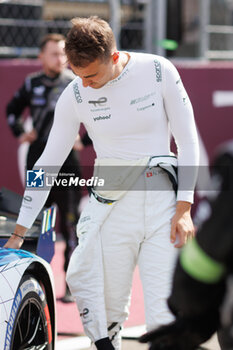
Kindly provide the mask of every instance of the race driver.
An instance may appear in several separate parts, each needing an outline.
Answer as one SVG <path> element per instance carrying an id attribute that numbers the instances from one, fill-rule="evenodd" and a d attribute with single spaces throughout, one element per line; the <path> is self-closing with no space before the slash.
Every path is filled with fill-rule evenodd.
<path id="1" fill-rule="evenodd" d="M 37 169 L 47 165 L 61 165 L 71 149 L 79 129 L 80 123 L 84 124 L 93 143 L 96 154 L 96 173 L 102 173 L 104 167 L 114 166 L 116 175 L 109 187 L 102 191 L 94 188 L 91 197 L 80 218 L 78 226 L 80 237 L 79 246 L 73 253 L 68 269 L 67 280 L 73 295 L 76 299 L 86 334 L 90 337 L 98 349 L 121 349 L 120 328 L 127 317 L 133 271 L 138 262 L 144 291 L 146 320 L 148 329 L 169 323 L 173 318 L 165 302 L 170 292 L 171 278 L 178 249 L 195 233 L 190 214 L 196 177 L 196 168 L 199 156 L 197 135 L 192 106 L 178 73 L 173 64 L 164 58 L 150 54 L 122 52 L 117 51 L 114 35 L 107 22 L 97 17 L 72 19 L 73 26 L 67 36 L 65 50 L 71 67 L 77 77 L 65 90 L 57 103 L 54 123 L 45 150 L 36 164 Z M 30 227 L 48 195 L 45 191 L 26 190 L 25 195 L 31 196 L 30 206 L 23 201 L 15 231 L 5 246 L 19 248 L 28 227 Z M 174 136 L 178 151 L 177 160 L 170 150 L 170 132 Z M 177 180 L 175 168 L 178 164 Z M 176 192 L 175 182 L 179 185 Z M 187 176 L 187 169 L 191 170 Z"/>

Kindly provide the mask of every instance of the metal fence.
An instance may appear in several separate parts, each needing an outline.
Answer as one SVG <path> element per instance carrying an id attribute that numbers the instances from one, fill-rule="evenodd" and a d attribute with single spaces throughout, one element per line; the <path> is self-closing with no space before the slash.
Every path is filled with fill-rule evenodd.
<path id="1" fill-rule="evenodd" d="M 207 29 L 209 40 L 209 45 L 208 49 L 206 53 L 207 58 L 214 59 L 233 59 L 233 0 L 227 0 L 223 1 L 221 0 L 215 0 L 213 5 L 212 1 L 210 4 L 209 18 L 210 17 L 209 23 Z"/>
<path id="2" fill-rule="evenodd" d="M 38 53 L 38 45 L 41 38 L 45 33 L 56 32 L 66 34 L 70 27 L 70 19 L 76 16 L 82 16 L 97 15 L 110 22 L 116 36 L 119 47 L 126 50 L 146 51 L 172 57 L 182 58 L 233 59 L 233 0 L 110 0 L 6 0 L 0 0 L 0 57 L 35 57 Z"/>

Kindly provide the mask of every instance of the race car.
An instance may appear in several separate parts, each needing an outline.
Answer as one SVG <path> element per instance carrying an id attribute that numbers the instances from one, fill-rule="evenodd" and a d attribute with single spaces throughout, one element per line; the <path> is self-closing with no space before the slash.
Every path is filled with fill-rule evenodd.
<path id="1" fill-rule="evenodd" d="M 35 222 L 31 229 L 27 233 L 21 250 L 5 248 L 3 246 L 14 230 L 16 220 L 22 198 L 18 195 L 10 191 L 3 188 L 0 192 L 0 350 L 37 350 L 41 349 L 50 350 L 55 350 L 56 334 L 55 307 L 55 298 L 53 276 L 51 268 L 49 264 L 54 253 L 55 230 L 54 230 L 56 213 L 53 207 L 42 211 Z"/>

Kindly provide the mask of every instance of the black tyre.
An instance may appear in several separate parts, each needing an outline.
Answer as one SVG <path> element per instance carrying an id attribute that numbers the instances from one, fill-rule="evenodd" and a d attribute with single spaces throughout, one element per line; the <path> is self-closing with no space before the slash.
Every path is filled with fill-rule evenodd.
<path id="1" fill-rule="evenodd" d="M 8 323 L 6 335 L 5 349 L 16 350 L 53 350 L 52 331 L 49 310 L 47 303 L 46 296 L 41 286 L 35 278 L 26 275 L 23 278 L 17 290 L 12 307 L 10 317 Z"/>

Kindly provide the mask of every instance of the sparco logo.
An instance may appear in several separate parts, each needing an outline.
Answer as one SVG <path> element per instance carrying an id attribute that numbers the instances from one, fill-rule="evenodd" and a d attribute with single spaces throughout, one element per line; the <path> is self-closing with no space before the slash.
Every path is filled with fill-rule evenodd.
<path id="1" fill-rule="evenodd" d="M 158 60 L 154 60 L 155 69 L 156 73 L 156 80 L 157 82 L 161 82 L 162 80 L 161 65 L 159 61 Z"/>
<path id="2" fill-rule="evenodd" d="M 102 106 L 107 102 L 107 98 L 105 97 L 100 97 L 99 99 L 95 101 L 95 100 L 88 101 L 89 104 L 93 104 L 95 107 L 98 106 Z"/>
<path id="3" fill-rule="evenodd" d="M 78 103 L 82 103 L 83 101 L 81 97 L 80 92 L 78 86 L 78 85 L 76 82 L 73 86 L 73 90 L 75 95 L 76 100 Z"/>

